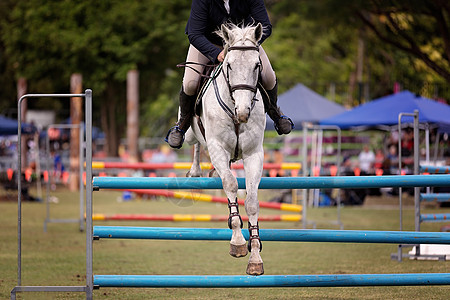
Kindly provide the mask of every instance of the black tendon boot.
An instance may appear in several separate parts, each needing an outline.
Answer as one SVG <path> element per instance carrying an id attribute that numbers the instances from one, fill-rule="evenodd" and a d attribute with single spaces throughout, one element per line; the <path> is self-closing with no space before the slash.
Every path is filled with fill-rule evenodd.
<path id="1" fill-rule="evenodd" d="M 181 148 L 184 141 L 184 136 L 186 132 L 190 127 L 191 119 L 194 113 L 195 100 L 196 96 L 190 96 L 186 94 L 181 90 L 179 99 L 180 107 L 180 118 L 176 125 L 170 129 L 165 139 L 166 142 L 173 148 L 177 149 Z"/>
<path id="2" fill-rule="evenodd" d="M 277 90 L 278 84 L 277 82 L 272 90 L 266 90 L 268 97 L 263 97 L 265 109 L 269 116 L 274 122 L 274 126 L 276 130 L 279 135 L 285 134 L 289 134 L 294 127 L 292 120 L 288 117 L 282 114 L 281 110 L 277 105 Z"/>

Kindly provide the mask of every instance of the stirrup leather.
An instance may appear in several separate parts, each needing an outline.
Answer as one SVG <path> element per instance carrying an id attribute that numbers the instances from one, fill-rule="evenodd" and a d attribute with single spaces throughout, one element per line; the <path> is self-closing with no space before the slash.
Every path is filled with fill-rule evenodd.
<path id="1" fill-rule="evenodd" d="M 249 223 L 248 221 L 249 238 L 248 243 L 248 250 L 250 253 L 251 249 L 251 242 L 254 240 L 258 240 L 260 245 L 260 248 L 259 250 L 261 253 L 262 249 L 262 244 L 261 240 L 259 236 L 259 223 L 258 223 L 255 225 L 251 225 L 250 221 Z M 255 235 L 252 234 L 253 230 L 257 230 L 257 234 Z"/>
<path id="2" fill-rule="evenodd" d="M 228 200 L 228 207 L 230 212 L 228 220 L 228 226 L 231 230 L 232 228 L 232 223 L 231 225 L 232 219 L 232 217 L 237 216 L 239 217 L 240 223 L 240 227 L 242 230 L 243 226 L 243 221 L 239 213 L 238 202 L 237 197 L 236 199 L 236 203 L 231 203 L 229 198 Z M 233 213 L 231 212 L 231 208 L 234 207 L 235 207 L 237 211 Z"/>

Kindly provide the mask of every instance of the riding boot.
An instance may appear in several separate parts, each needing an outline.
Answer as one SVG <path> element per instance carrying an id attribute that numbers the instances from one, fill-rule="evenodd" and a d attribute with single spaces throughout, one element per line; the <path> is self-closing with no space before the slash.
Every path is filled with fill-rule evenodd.
<path id="1" fill-rule="evenodd" d="M 191 96 L 185 94 L 183 90 L 181 90 L 179 99 L 180 107 L 180 116 L 179 120 L 175 126 L 170 129 L 165 139 L 166 142 L 173 148 L 177 149 L 181 148 L 184 141 L 184 136 L 187 130 L 189 129 L 192 117 L 194 114 L 195 99 L 196 97 L 195 95 Z"/>
<path id="2" fill-rule="evenodd" d="M 266 90 L 268 97 L 263 97 L 265 110 L 268 114 L 270 118 L 274 121 L 274 126 L 276 130 L 279 135 L 285 134 L 289 134 L 294 127 L 292 120 L 288 117 L 282 114 L 281 110 L 277 105 L 277 90 L 278 84 L 277 82 L 272 90 Z"/>

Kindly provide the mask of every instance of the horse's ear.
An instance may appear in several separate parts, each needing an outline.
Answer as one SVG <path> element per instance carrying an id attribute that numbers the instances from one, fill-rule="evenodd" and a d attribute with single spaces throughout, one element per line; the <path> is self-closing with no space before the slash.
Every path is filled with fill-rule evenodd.
<path id="1" fill-rule="evenodd" d="M 261 23 L 258 23 L 256 27 L 255 28 L 255 33 L 254 31 L 255 36 L 255 40 L 258 41 L 262 38 L 263 32 L 263 27 Z"/>
<path id="2" fill-rule="evenodd" d="M 229 30 L 227 26 L 223 24 L 221 26 L 221 33 L 222 37 L 227 45 L 228 43 L 229 45 L 230 38 L 229 34 Z"/>

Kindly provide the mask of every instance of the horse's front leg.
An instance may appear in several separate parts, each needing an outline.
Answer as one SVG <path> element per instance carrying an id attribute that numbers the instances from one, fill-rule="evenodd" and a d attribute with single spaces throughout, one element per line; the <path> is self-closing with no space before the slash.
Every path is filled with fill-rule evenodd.
<path id="1" fill-rule="evenodd" d="M 229 214 L 228 225 L 231 230 L 232 228 L 232 237 L 230 243 L 230 255 L 234 257 L 242 257 L 246 256 L 248 252 L 245 239 L 242 233 L 241 229 L 243 225 L 242 219 L 239 213 L 237 198 L 238 185 L 236 179 L 229 168 L 230 154 L 217 143 L 213 145 L 208 145 L 208 149 L 211 157 L 211 161 L 221 179 L 222 179 L 223 189 L 228 199 Z"/>
<path id="2" fill-rule="evenodd" d="M 244 165 L 246 181 L 246 186 L 247 196 L 245 202 L 245 206 L 246 212 L 249 218 L 248 226 L 249 234 L 248 250 L 251 251 L 246 272 L 250 275 L 260 275 L 264 274 L 263 261 L 260 255 L 260 251 L 262 250 L 262 244 L 259 235 L 259 226 L 258 222 L 259 212 L 259 204 L 257 196 L 258 188 L 262 174 L 263 162 L 263 152 L 261 151 L 244 158 Z"/>

